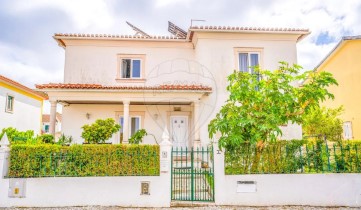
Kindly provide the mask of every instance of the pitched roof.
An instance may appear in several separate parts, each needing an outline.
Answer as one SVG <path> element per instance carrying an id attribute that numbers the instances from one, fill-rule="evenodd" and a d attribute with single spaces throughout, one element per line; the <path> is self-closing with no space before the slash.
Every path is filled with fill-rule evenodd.
<path id="1" fill-rule="evenodd" d="M 40 84 L 36 85 L 37 90 L 38 89 L 88 89 L 109 90 L 161 90 L 159 91 L 165 90 L 186 91 L 202 91 L 211 92 L 212 88 L 208 86 L 201 85 L 168 85 L 146 86 L 105 86 L 98 84 L 74 84 L 54 83 L 50 83 L 48 84 Z"/>
<path id="2" fill-rule="evenodd" d="M 22 90 L 35 96 L 39 97 L 43 99 L 48 99 L 48 97 L 45 93 L 33 90 L 17 82 L 2 75 L 0 75 L 0 81 L 1 81 L 7 84 Z"/>
<path id="3" fill-rule="evenodd" d="M 325 62 L 334 54 L 342 47 L 345 41 L 357 40 L 361 40 L 361 35 L 357 35 L 359 36 L 346 36 L 342 37 L 342 38 L 338 43 L 321 61 L 314 69 L 316 72 L 320 66 Z"/>

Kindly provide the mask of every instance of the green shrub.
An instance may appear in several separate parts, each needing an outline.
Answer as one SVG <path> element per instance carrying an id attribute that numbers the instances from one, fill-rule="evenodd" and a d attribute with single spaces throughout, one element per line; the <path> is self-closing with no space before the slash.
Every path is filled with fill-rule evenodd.
<path id="1" fill-rule="evenodd" d="M 76 177 L 93 176 L 136 176 L 140 175 L 149 176 L 155 176 L 159 175 L 160 166 L 159 153 L 159 146 L 155 145 L 82 145 L 62 146 L 54 144 L 45 144 L 41 145 L 12 145 L 10 155 L 10 164 L 9 177 L 37 177 L 60 176 L 72 176 Z"/>
<path id="2" fill-rule="evenodd" d="M 141 129 L 139 130 L 132 135 L 129 139 L 129 143 L 132 144 L 137 144 L 141 143 L 143 139 L 147 134 L 146 130 L 145 129 Z"/>
<path id="3" fill-rule="evenodd" d="M 85 125 L 82 127 L 83 131 L 82 134 L 82 138 L 84 138 L 86 143 L 103 143 L 107 140 L 115 133 L 120 130 L 120 125 L 115 123 L 115 119 L 109 118 L 104 120 L 100 119 L 96 120 L 93 124 L 89 125 Z"/>
<path id="4" fill-rule="evenodd" d="M 226 151 L 225 156 L 225 170 L 226 174 L 246 174 L 269 173 L 273 174 L 288 173 L 361 173 L 361 142 L 345 141 L 340 143 L 328 144 L 327 145 L 322 141 L 310 142 L 303 140 L 294 140 L 292 141 L 279 141 L 266 143 L 262 145 L 242 144 L 237 150 L 231 151 Z"/>
<path id="5" fill-rule="evenodd" d="M 10 127 L 2 129 L 2 131 L 0 135 L 0 139 L 2 138 L 5 133 L 6 133 L 9 140 L 11 144 L 22 143 L 26 143 L 27 140 L 30 139 L 34 138 L 34 131 L 32 130 L 23 131 L 19 131 L 15 128 Z"/>
<path id="6" fill-rule="evenodd" d="M 43 143 L 50 144 L 54 144 L 55 142 L 54 136 L 50 134 L 44 134 L 40 136 L 38 136 L 38 139 Z"/>
<path id="7" fill-rule="evenodd" d="M 66 145 L 70 145 L 71 144 L 73 140 L 72 136 L 66 136 L 65 137 L 64 132 L 59 138 L 57 142 L 55 142 L 59 145 L 64 145 L 62 146 Z"/>

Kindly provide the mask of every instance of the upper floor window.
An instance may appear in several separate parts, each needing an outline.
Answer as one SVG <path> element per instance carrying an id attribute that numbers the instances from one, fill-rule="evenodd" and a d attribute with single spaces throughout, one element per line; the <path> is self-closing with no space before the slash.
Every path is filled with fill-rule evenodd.
<path id="1" fill-rule="evenodd" d="M 139 59 L 122 59 L 121 74 L 121 78 L 140 78 L 141 76 L 141 60 Z"/>
<path id="2" fill-rule="evenodd" d="M 117 79 L 124 81 L 130 80 L 131 81 L 144 81 L 145 69 L 145 55 L 131 54 L 126 55 L 124 54 L 120 54 L 122 55 L 118 55 Z"/>
<path id="3" fill-rule="evenodd" d="M 254 67 L 259 65 L 259 60 L 260 54 L 257 52 L 241 52 L 238 54 L 239 66 L 239 70 L 243 72 L 255 73 L 254 72 Z"/>
<path id="4" fill-rule="evenodd" d="M 242 72 L 254 73 L 254 67 L 257 66 L 262 66 L 262 62 L 263 48 L 250 48 L 238 47 L 234 49 L 235 69 L 237 69 Z"/>
<path id="5" fill-rule="evenodd" d="M 8 95 L 7 94 L 6 102 L 5 111 L 11 113 L 13 112 L 14 108 L 14 96 Z"/>

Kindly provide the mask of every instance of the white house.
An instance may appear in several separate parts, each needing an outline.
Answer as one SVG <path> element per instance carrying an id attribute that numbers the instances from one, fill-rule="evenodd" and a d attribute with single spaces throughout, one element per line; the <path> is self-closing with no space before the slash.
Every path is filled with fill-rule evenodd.
<path id="1" fill-rule="evenodd" d="M 42 133 L 49 134 L 50 132 L 50 114 L 43 114 L 42 117 Z M 61 125 L 62 117 L 61 113 L 56 112 L 58 113 L 56 113 L 55 131 L 55 137 L 58 138 L 61 134 Z"/>
<path id="2" fill-rule="evenodd" d="M 41 134 L 41 129 L 42 111 L 43 101 L 47 99 L 47 96 L 43 93 L 38 92 L 31 89 L 19 83 L 4 76 L 0 75 L 0 131 L 4 128 L 13 127 L 21 131 L 29 130 L 33 130 L 35 134 Z"/>
<path id="3" fill-rule="evenodd" d="M 62 132 L 73 137 L 75 142 L 82 143 L 81 126 L 91 123 L 100 118 L 113 118 L 122 125 L 122 129 L 110 141 L 114 143 L 127 142 L 129 137 L 138 129 L 143 128 L 156 137 L 160 141 L 165 126 L 169 131 L 174 146 L 182 146 L 207 145 L 210 141 L 207 128 L 209 121 L 214 118 L 216 114 L 227 99 L 228 94 L 226 90 L 227 82 L 226 77 L 235 70 L 250 71 L 249 66 L 258 65 L 262 68 L 273 70 L 277 68 L 279 60 L 291 63 L 297 63 L 296 43 L 308 34 L 309 30 L 301 29 L 265 28 L 193 26 L 186 32 L 176 27 L 174 32 L 175 36 L 151 36 L 141 31 L 137 31 L 142 36 L 120 35 L 86 34 L 55 34 L 54 38 L 61 47 L 65 49 L 64 84 L 48 84 L 36 85 L 37 89 L 48 93 L 51 106 L 50 132 L 54 134 L 56 106 L 59 103 L 63 105 L 63 115 Z M 284 129 L 284 139 L 301 138 L 301 126 L 290 126 Z M 144 139 L 144 143 L 155 143 L 153 137 L 149 136 Z"/>

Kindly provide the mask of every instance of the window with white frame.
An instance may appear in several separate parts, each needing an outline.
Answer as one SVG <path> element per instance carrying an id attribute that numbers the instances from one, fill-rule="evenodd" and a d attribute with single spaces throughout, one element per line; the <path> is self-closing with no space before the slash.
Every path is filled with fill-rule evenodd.
<path id="1" fill-rule="evenodd" d="M 129 119 L 129 137 L 133 136 L 137 131 L 141 129 L 141 117 L 139 116 L 131 116 Z M 125 117 L 121 116 L 119 122 L 121 126 L 120 132 L 121 136 L 123 134 L 124 122 L 124 118 Z"/>
<path id="2" fill-rule="evenodd" d="M 5 112 L 7 112 L 12 113 L 14 110 L 14 96 L 8 94 L 6 99 Z"/>
<path id="3" fill-rule="evenodd" d="M 238 55 L 238 66 L 240 71 L 245 72 L 254 73 L 254 67 L 259 65 L 260 55 L 260 53 L 258 52 L 239 52 Z"/>
<path id="4" fill-rule="evenodd" d="M 134 78 L 138 79 L 141 78 L 142 65 L 141 64 L 141 59 L 125 59 L 125 58 L 121 60 L 121 78 L 130 78 L 130 79 Z"/>
<path id="5" fill-rule="evenodd" d="M 347 121 L 343 123 L 343 127 L 344 139 L 347 140 L 353 139 L 352 128 L 352 123 L 351 121 Z"/>

